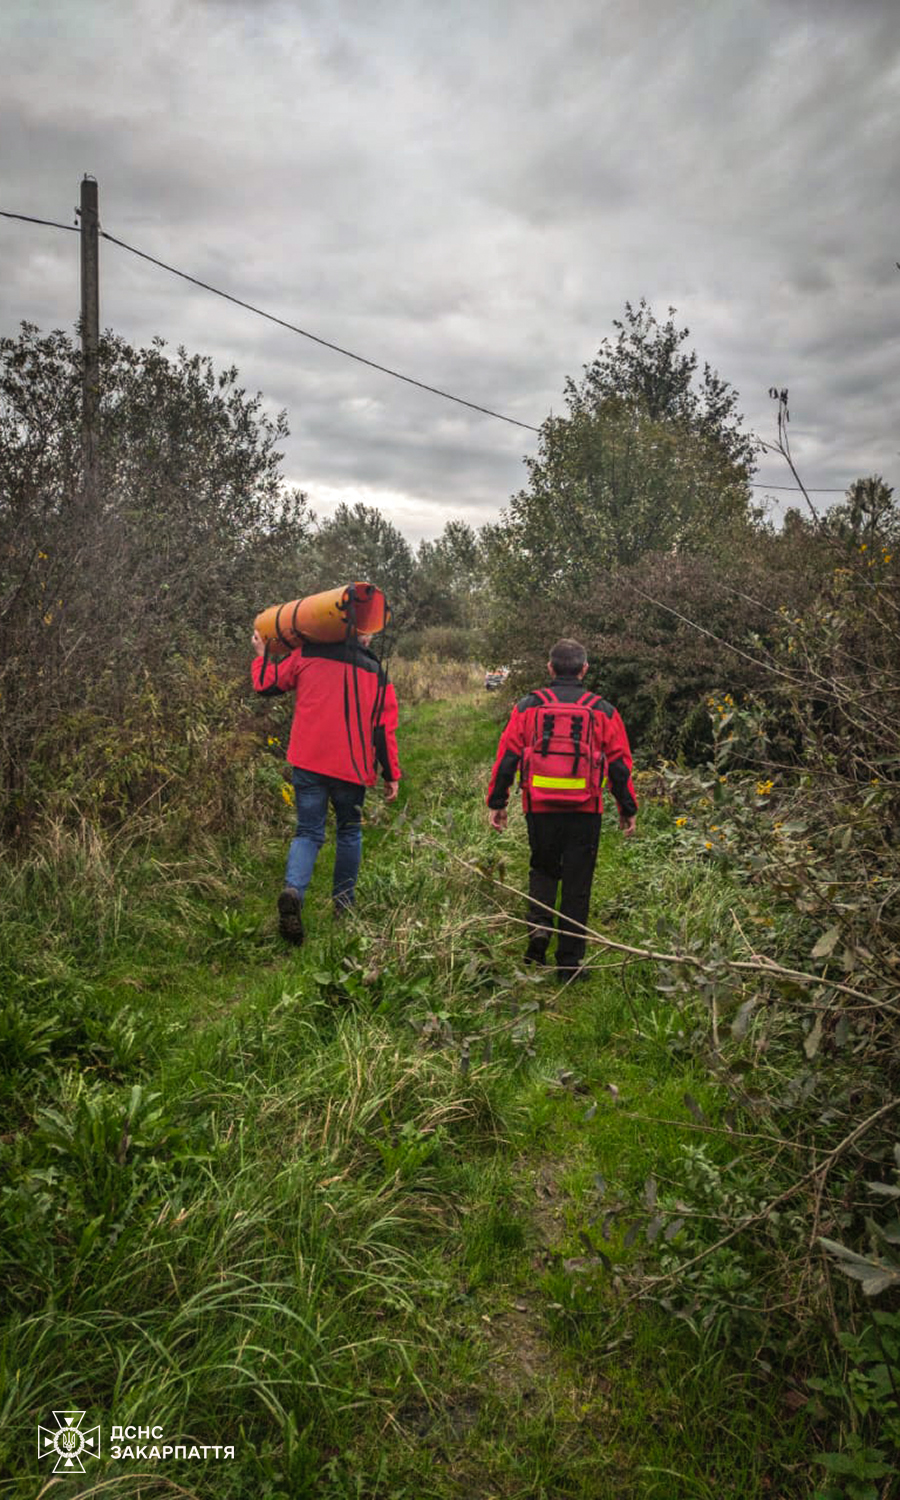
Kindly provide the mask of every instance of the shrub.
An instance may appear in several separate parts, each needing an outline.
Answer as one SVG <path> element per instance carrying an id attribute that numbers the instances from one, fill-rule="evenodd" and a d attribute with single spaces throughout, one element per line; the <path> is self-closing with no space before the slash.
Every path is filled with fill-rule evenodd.
<path id="1" fill-rule="evenodd" d="M 180 654 L 180 671 L 194 654 L 222 663 L 228 643 L 247 636 L 253 615 L 268 596 L 290 589 L 290 547 L 308 524 L 303 496 L 283 493 L 276 444 L 286 432 L 283 416 L 270 422 L 260 402 L 239 388 L 235 369 L 215 373 L 209 360 L 182 352 L 170 359 L 159 342 L 137 351 L 110 335 L 101 340 L 101 472 L 98 504 L 88 512 L 80 484 L 80 353 L 61 331 L 44 338 L 26 325 L 18 339 L 0 339 L 0 695 L 0 778 L 5 816 L 0 834 L 26 828 L 56 773 L 69 774 L 72 748 L 116 783 L 111 795 L 117 799 L 126 775 L 135 795 L 165 778 L 151 738 L 139 749 L 140 726 L 134 715 L 135 692 L 153 722 L 166 713 L 163 699 L 178 688 L 172 654 Z M 124 747 L 127 771 L 114 762 Z M 94 753 L 101 740 L 107 749 L 98 761 Z M 194 733 L 185 717 L 186 747 Z M 81 747 L 82 730 L 95 748 Z"/>
<path id="2" fill-rule="evenodd" d="M 426 657 L 438 660 L 468 663 L 479 660 L 483 658 L 484 643 L 479 631 L 459 626 L 435 625 L 416 631 L 408 631 L 401 634 L 397 644 L 397 656 L 411 662 Z"/>
<path id="3" fill-rule="evenodd" d="M 479 669 L 468 663 L 454 660 L 440 660 L 430 654 L 413 661 L 400 659 L 394 663 L 391 674 L 401 704 L 437 700 L 473 691 L 481 685 L 482 675 Z"/>

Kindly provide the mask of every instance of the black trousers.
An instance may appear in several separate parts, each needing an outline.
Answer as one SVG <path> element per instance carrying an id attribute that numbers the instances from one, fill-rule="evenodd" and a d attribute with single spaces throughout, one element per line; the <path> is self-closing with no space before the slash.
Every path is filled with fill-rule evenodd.
<path id="1" fill-rule="evenodd" d="M 586 943 L 582 928 L 588 920 L 592 881 L 597 856 L 601 822 L 601 814 L 563 811 L 526 814 L 530 848 L 529 899 L 527 918 L 529 925 L 528 957 L 544 960 L 553 929 L 558 886 L 561 886 L 556 953 L 556 965 L 563 968 L 576 967 L 583 961 Z"/>

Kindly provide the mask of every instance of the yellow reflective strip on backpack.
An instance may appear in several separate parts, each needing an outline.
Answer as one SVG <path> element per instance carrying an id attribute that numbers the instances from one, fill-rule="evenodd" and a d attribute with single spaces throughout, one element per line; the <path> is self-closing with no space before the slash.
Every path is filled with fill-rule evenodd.
<path id="1" fill-rule="evenodd" d="M 537 788 L 561 790 L 586 790 L 587 786 L 586 778 L 562 778 L 534 775 L 531 779 L 531 785 Z"/>

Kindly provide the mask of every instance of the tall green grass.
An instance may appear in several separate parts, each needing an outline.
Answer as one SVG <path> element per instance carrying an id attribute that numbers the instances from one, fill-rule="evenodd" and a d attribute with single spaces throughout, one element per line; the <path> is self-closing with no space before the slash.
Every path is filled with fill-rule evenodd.
<path id="1" fill-rule="evenodd" d="M 760 1350 L 759 1328 L 729 1312 L 728 1265 L 704 1295 L 720 1324 L 626 1306 L 628 1269 L 652 1248 L 628 1236 L 630 1210 L 653 1176 L 661 1202 L 695 1184 L 734 1172 L 735 1151 L 720 1134 L 704 1135 L 699 1159 L 686 1092 L 714 1125 L 720 1103 L 645 971 L 607 967 L 575 994 L 522 969 L 521 905 L 491 882 L 494 874 L 521 888 L 527 873 L 522 824 L 499 841 L 486 825 L 483 788 L 498 729 L 491 704 L 463 697 L 404 711 L 400 737 L 406 775 L 399 809 L 369 797 L 358 915 L 332 924 L 326 846 L 307 901 L 308 943 L 299 951 L 279 947 L 272 912 L 290 820 L 267 847 L 208 844 L 176 857 L 151 837 L 118 840 L 92 829 L 53 838 L 3 877 L 4 998 L 0 1027 L 4 1074 L 0 1467 L 6 1496 L 177 1493 L 232 1497 L 592 1497 L 807 1495 L 807 1433 Z M 664 868 L 667 831 L 650 816 L 643 845 L 603 835 L 595 918 L 628 935 L 668 915 L 673 889 L 692 922 L 718 931 L 728 892 Z M 35 1428 L 58 1409 L 82 1409 L 103 1428 L 103 1456 L 53 1489 L 35 1454 Z M 110 1425 L 160 1425 L 169 1444 L 234 1444 L 234 1461 L 159 1463 L 109 1458 Z"/>

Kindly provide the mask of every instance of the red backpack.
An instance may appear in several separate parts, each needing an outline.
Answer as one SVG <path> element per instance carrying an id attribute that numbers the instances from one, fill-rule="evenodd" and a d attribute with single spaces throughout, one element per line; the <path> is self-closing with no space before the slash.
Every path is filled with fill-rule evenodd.
<path id="1" fill-rule="evenodd" d="M 561 703 L 550 690 L 542 689 L 533 692 L 540 704 L 534 714 L 531 742 L 524 749 L 521 766 L 524 811 L 548 811 L 552 810 L 595 811 L 599 808 L 604 768 L 604 758 L 593 710 L 602 700 L 596 695 L 586 691 L 574 704 Z"/>

